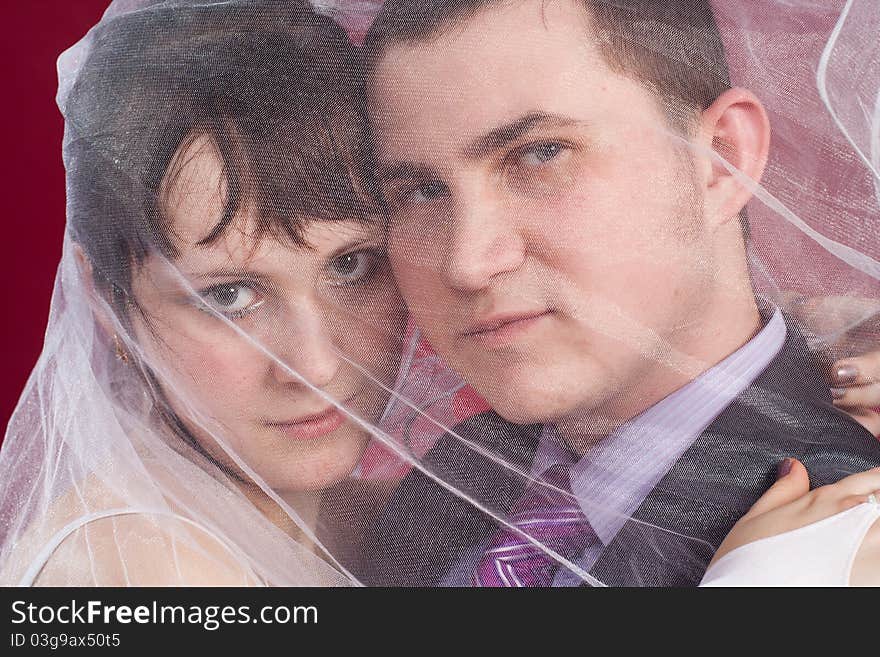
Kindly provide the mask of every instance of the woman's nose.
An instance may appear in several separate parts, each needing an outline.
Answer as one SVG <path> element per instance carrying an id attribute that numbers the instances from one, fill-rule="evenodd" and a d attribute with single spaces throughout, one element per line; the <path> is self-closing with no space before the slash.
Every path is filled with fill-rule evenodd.
<path id="1" fill-rule="evenodd" d="M 276 346 L 271 367 L 273 376 L 279 383 L 305 385 L 304 381 L 313 386 L 323 388 L 329 385 L 337 375 L 342 360 L 332 338 L 331 333 L 320 313 L 310 305 L 303 304 L 294 309 L 289 319 L 280 321 L 274 342 Z"/>

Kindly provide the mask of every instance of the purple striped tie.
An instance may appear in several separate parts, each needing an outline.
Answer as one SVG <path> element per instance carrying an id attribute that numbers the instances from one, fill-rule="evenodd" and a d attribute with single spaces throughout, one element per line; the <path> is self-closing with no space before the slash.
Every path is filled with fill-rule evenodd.
<path id="1" fill-rule="evenodd" d="M 540 543 L 566 559 L 577 558 L 597 537 L 570 491 L 568 469 L 560 464 L 549 469 L 542 479 L 542 483 L 532 484 L 512 508 L 509 522 Z M 473 578 L 473 586 L 492 587 L 545 587 L 551 585 L 560 564 L 522 536 L 510 530 L 501 530 L 494 535 L 479 562 Z"/>

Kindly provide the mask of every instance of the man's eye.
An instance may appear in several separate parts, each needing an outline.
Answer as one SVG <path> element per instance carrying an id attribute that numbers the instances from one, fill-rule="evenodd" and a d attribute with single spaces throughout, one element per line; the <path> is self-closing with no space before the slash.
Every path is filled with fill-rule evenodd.
<path id="1" fill-rule="evenodd" d="M 375 272 L 380 256 L 374 250 L 361 250 L 350 252 L 336 257 L 330 260 L 326 266 L 334 285 L 344 285 L 353 284 L 364 281 Z"/>
<path id="2" fill-rule="evenodd" d="M 558 156 L 564 150 L 565 146 L 557 142 L 546 142 L 533 145 L 524 150 L 519 160 L 528 166 L 536 167 L 546 163 Z"/>
<path id="3" fill-rule="evenodd" d="M 263 301 L 258 301 L 258 293 L 251 287 L 242 283 L 229 283 L 215 286 L 201 292 L 202 297 L 211 308 L 229 317 L 240 317 L 258 307 Z"/>

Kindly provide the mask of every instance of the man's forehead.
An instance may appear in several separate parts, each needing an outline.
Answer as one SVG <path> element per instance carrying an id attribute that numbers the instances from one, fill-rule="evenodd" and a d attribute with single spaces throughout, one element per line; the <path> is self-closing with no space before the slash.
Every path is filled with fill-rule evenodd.
<path id="1" fill-rule="evenodd" d="M 596 44 L 590 42 L 583 25 L 567 23 L 560 12 L 566 8 L 580 16 L 584 12 L 566 0 L 552 3 L 530 2 L 493 5 L 466 21 L 430 40 L 392 45 L 378 63 L 371 87 L 371 114 L 381 149 L 410 148 L 427 137 L 434 141 L 434 148 L 461 144 L 534 111 L 578 117 L 584 93 L 620 76 L 607 67 Z M 541 4 L 546 4 L 546 17 L 542 16 Z"/>
<path id="2" fill-rule="evenodd" d="M 376 73 L 391 72 L 395 78 L 418 77 L 427 69 L 459 74 L 464 78 L 471 74 L 486 73 L 506 65 L 517 67 L 539 63 L 532 56 L 538 49 L 548 54 L 548 48 L 552 47 L 559 52 L 572 53 L 577 59 L 598 52 L 598 41 L 582 3 L 571 0 L 521 0 L 514 2 L 489 3 L 471 15 L 460 19 L 449 25 L 442 25 L 435 34 L 414 40 L 389 41 L 376 64 Z"/>

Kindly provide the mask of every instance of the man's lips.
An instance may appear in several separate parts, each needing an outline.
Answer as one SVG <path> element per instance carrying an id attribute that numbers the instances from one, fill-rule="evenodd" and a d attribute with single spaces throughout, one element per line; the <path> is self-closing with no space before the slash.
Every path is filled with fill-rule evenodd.
<path id="1" fill-rule="evenodd" d="M 463 336 L 469 336 L 492 331 L 499 329 L 507 325 L 540 317 L 548 314 L 552 311 L 546 310 L 505 313 L 501 313 L 489 316 L 473 324 L 469 329 L 464 332 Z"/>
<path id="2" fill-rule="evenodd" d="M 552 314 L 552 310 L 545 310 L 495 314 L 484 318 L 475 323 L 463 333 L 461 337 L 473 339 L 487 346 L 498 346 L 506 344 L 539 322 L 543 318 Z"/>

